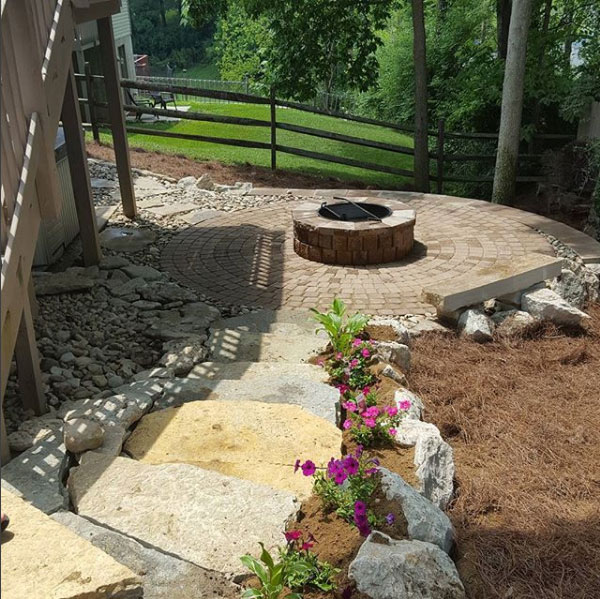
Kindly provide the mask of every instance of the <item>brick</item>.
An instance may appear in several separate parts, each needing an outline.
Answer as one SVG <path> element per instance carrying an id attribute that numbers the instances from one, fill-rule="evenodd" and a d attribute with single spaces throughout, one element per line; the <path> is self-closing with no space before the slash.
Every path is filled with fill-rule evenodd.
<path id="1" fill-rule="evenodd" d="M 322 253 L 322 252 L 321 248 L 309 245 L 308 248 L 308 259 L 312 261 L 321 261 Z"/>
<path id="2" fill-rule="evenodd" d="M 322 249 L 322 259 L 324 263 L 329 264 L 335 264 L 337 259 L 337 253 L 335 250 L 331 249 Z"/>
<path id="3" fill-rule="evenodd" d="M 333 235 L 324 234 L 320 232 L 318 237 L 318 241 L 317 245 L 322 248 L 327 249 L 332 249 L 333 247 Z"/>
<path id="4" fill-rule="evenodd" d="M 337 250 L 338 251 L 343 251 L 347 249 L 347 237 L 342 235 L 336 234 L 334 234 L 333 239 L 333 249 Z"/>

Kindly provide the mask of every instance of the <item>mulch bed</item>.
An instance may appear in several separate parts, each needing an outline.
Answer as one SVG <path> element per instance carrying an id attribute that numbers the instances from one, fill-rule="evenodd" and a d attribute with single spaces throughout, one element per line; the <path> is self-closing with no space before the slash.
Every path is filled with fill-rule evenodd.
<path id="1" fill-rule="evenodd" d="M 416 340 L 413 350 L 413 367 L 409 377 L 411 389 L 422 397 L 426 407 L 425 420 L 435 423 L 453 448 L 456 468 L 457 497 L 448 511 L 457 532 L 457 565 L 470 599 L 514 598 L 523 599 L 589 599 L 600 596 L 600 305 L 587 310 L 592 317 L 587 336 L 580 331 L 561 331 L 546 325 L 534 338 L 480 345 L 451 336 L 428 333 Z"/>

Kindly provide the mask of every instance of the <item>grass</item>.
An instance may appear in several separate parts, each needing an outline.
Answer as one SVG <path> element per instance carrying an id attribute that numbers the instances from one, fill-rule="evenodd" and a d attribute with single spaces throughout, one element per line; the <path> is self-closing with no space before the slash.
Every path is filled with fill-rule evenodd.
<path id="1" fill-rule="evenodd" d="M 141 134 L 129 134 L 130 147 L 181 155 L 198 160 L 215 160 L 227 164 L 251 164 L 257 166 L 270 166 L 270 151 L 235 147 L 202 142 L 146 136 Z M 383 150 L 368 148 L 291 132 L 278 130 L 277 135 L 278 144 L 404 169 L 412 170 L 412 157 Z M 291 109 L 278 109 L 276 118 L 280 121 L 408 147 L 414 146 L 412 138 L 399 132 L 371 125 L 356 123 L 321 115 L 316 115 Z M 373 186 L 393 188 L 406 186 L 411 180 L 403 177 L 278 153 L 277 158 L 278 168 L 301 173 L 352 181 L 360 181 Z M 160 120 L 152 123 L 135 124 L 141 127 L 183 133 L 270 142 L 270 129 L 265 127 L 253 127 L 191 121 L 168 122 Z M 269 121 L 269 107 L 261 105 L 200 103 L 186 102 L 194 111 L 214 114 L 247 117 Z M 110 142 L 110 136 L 103 131 L 100 138 L 104 142 Z"/>
<path id="2" fill-rule="evenodd" d="M 220 74 L 217 65 L 210 63 L 199 63 L 186 69 L 186 73 L 182 70 L 178 70 L 175 75 L 181 78 L 197 79 L 220 80 Z"/>

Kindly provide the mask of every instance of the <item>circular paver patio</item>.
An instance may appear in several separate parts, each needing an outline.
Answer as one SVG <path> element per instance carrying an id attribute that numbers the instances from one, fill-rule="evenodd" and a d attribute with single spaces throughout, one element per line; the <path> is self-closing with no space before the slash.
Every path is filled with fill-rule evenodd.
<path id="1" fill-rule="evenodd" d="M 182 231 L 165 247 L 162 266 L 178 281 L 220 302 L 275 309 L 281 307 L 295 308 L 326 307 L 336 295 L 343 298 L 351 308 L 375 314 L 420 314 L 433 312 L 433 308 L 421 299 L 423 285 L 463 275 L 474 269 L 534 252 L 554 255 L 552 248 L 543 236 L 520 221 L 521 211 L 474 200 L 403 192 L 359 192 L 393 198 L 408 203 L 417 213 L 414 250 L 405 260 L 389 264 L 352 267 L 320 264 L 303 259 L 294 253 L 291 211 L 300 200 L 296 196 L 283 203 L 217 216 Z M 316 193 L 307 189 L 306 195 Z"/>

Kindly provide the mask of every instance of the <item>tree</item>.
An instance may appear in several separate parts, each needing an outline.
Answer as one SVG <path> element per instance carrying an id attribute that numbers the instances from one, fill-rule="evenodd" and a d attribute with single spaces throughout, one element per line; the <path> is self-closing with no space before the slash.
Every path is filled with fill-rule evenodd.
<path id="1" fill-rule="evenodd" d="M 492 194 L 492 202 L 506 204 L 510 202 L 514 196 L 516 182 L 517 162 L 520 138 L 526 58 L 527 40 L 533 0 L 514 0 L 511 14 L 507 54 L 502 95 L 501 115 L 495 171 Z"/>
<path id="2" fill-rule="evenodd" d="M 426 42 L 424 16 L 423 0 L 412 0 L 413 40 L 413 49 L 415 84 L 415 124 L 414 147 L 414 175 L 415 187 L 418 191 L 429 192 L 429 167 L 428 144 L 427 72 L 426 55 Z"/>

